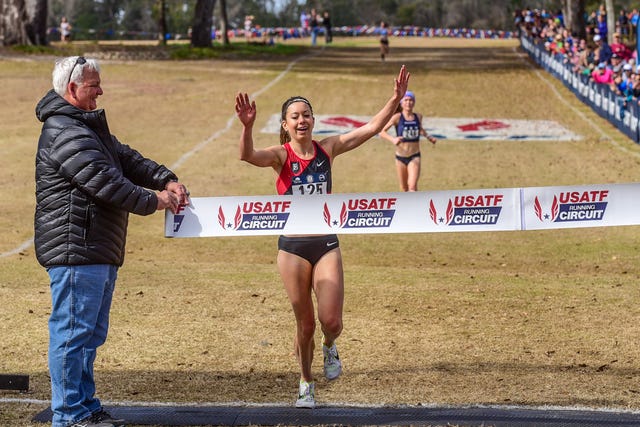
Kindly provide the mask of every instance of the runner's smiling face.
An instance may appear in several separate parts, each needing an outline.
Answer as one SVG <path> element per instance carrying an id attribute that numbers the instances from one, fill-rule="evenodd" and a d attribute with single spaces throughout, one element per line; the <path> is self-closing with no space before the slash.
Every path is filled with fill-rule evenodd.
<path id="1" fill-rule="evenodd" d="M 310 106 L 306 103 L 301 101 L 299 102 L 293 102 L 287 109 L 285 118 L 282 123 L 283 128 L 287 131 L 292 139 L 302 139 L 306 137 L 311 138 L 312 132 L 314 125 L 314 118 Z"/>

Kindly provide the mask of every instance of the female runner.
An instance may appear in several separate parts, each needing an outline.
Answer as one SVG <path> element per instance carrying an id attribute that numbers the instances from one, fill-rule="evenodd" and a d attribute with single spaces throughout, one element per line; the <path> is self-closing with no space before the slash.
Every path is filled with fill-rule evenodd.
<path id="1" fill-rule="evenodd" d="M 314 116 L 310 101 L 300 96 L 290 98 L 283 104 L 281 114 L 280 144 L 261 149 L 254 149 L 252 131 L 257 113 L 255 101 L 250 101 L 247 93 L 239 93 L 236 97 L 235 111 L 243 126 L 240 138 L 240 159 L 259 167 L 271 167 L 275 171 L 277 194 L 327 194 L 331 192 L 331 165 L 335 157 L 356 148 L 372 137 L 379 133 L 392 116 L 407 89 L 410 75 L 403 65 L 394 83 L 393 93 L 380 111 L 366 124 L 345 134 L 330 136 L 319 141 L 313 140 Z M 318 317 L 323 335 L 324 376 L 329 380 L 337 378 L 342 373 L 342 366 L 335 343 L 343 328 L 344 277 L 338 239 L 336 235 L 316 235 L 310 236 L 288 235 L 279 237 L 277 263 L 283 284 L 293 309 L 296 322 L 294 349 L 301 371 L 296 407 L 315 408 L 315 381 L 311 370 L 314 350 L 315 315 L 312 293 L 316 296 Z"/>
<path id="2" fill-rule="evenodd" d="M 400 105 L 402 109 L 392 116 L 388 123 L 384 126 L 384 130 L 380 133 L 380 137 L 395 144 L 396 169 L 402 191 L 417 191 L 417 185 L 421 169 L 420 136 L 425 136 L 433 145 L 437 141 L 435 137 L 428 135 L 422 125 L 423 117 L 420 113 L 414 112 L 415 100 L 415 96 L 413 92 L 407 91 L 404 96 Z M 391 135 L 386 131 L 394 125 L 396 132 L 396 136 Z"/>

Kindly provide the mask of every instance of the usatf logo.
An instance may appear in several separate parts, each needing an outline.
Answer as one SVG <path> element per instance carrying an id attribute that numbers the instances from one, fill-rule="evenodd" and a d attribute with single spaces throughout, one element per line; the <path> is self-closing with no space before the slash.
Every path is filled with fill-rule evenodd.
<path id="1" fill-rule="evenodd" d="M 240 231 L 251 230 L 280 230 L 284 228 L 288 220 L 291 201 L 285 201 L 263 202 L 257 201 L 255 202 L 245 202 L 241 205 L 238 205 L 233 218 L 226 218 L 222 206 L 219 207 L 218 214 L 218 221 L 221 227 L 226 230 L 236 230 Z"/>
<path id="2" fill-rule="evenodd" d="M 493 195 L 482 195 L 474 196 L 470 195 L 456 196 L 449 200 L 443 213 L 439 214 L 432 198 L 429 204 L 429 215 L 432 221 L 437 225 L 448 225 L 452 226 L 463 225 L 495 225 L 499 219 L 502 207 L 501 204 L 504 197 L 501 193 Z"/>
<path id="3" fill-rule="evenodd" d="M 185 205 L 179 204 L 176 212 L 173 217 L 173 232 L 176 233 L 178 232 L 184 220 L 185 216 L 186 215 L 179 215 L 179 213 L 183 211 L 185 209 Z"/>
<path id="4" fill-rule="evenodd" d="M 561 222 L 587 221 L 602 220 L 607 206 L 608 190 L 594 190 L 581 192 L 580 191 L 564 192 L 554 195 L 550 211 L 544 212 L 538 197 L 536 196 L 534 202 L 534 207 L 535 213 L 540 221 Z"/>
<path id="5" fill-rule="evenodd" d="M 338 217 L 332 219 L 328 206 L 325 202 L 324 207 L 324 220 L 330 227 L 351 228 L 384 228 L 390 226 L 395 213 L 396 198 L 375 198 L 371 199 L 365 198 L 363 199 L 351 199 L 343 203 Z"/>

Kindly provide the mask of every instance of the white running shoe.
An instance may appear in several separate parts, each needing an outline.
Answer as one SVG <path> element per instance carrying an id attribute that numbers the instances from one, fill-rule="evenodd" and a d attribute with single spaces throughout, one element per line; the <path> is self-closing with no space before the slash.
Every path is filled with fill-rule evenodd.
<path id="1" fill-rule="evenodd" d="M 335 341 L 331 347 L 327 347 L 327 346 L 323 344 L 324 367 L 324 375 L 328 380 L 332 380 L 338 378 L 342 372 L 342 366 L 335 343 Z"/>
<path id="2" fill-rule="evenodd" d="M 296 408 L 304 408 L 311 409 L 315 408 L 315 381 L 308 382 L 301 379 L 299 385 L 299 394 L 298 398 L 296 402 Z"/>

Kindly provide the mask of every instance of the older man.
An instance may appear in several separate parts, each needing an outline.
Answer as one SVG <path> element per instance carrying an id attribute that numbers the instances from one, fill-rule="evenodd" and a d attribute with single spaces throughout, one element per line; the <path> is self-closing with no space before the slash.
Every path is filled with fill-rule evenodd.
<path id="1" fill-rule="evenodd" d="M 97 98 L 103 94 L 98 61 L 81 57 L 67 57 L 56 62 L 53 71 L 53 87 L 36 106 L 36 116 L 43 123 L 36 156 L 35 248 L 38 262 L 47 269 L 50 280 L 52 307 L 49 322 L 49 367 L 52 391 L 51 407 L 53 412 L 52 427 L 111 427 L 124 425 L 124 420 L 113 419 L 103 408 L 95 393 L 93 368 L 97 348 L 106 341 L 111 303 L 118 269 L 124 262 L 126 233 L 129 213 L 148 215 L 160 210 L 169 209 L 175 213 L 180 205 L 188 205 L 188 192 L 173 172 L 119 141 L 109 130 L 104 110 L 97 109 Z"/>

